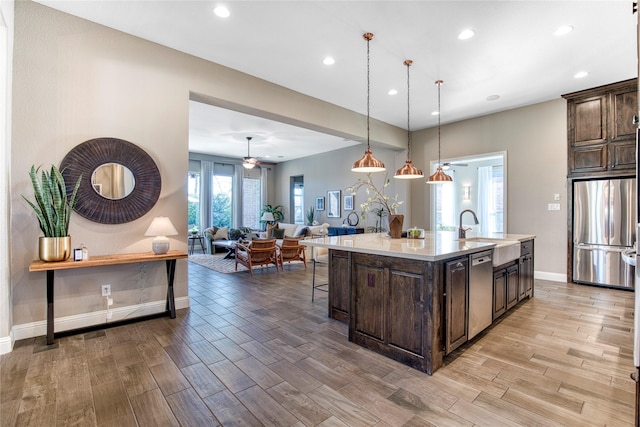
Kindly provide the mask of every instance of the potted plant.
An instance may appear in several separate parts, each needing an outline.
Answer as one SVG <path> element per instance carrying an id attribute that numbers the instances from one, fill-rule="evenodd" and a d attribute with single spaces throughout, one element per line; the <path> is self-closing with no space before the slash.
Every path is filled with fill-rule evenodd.
<path id="1" fill-rule="evenodd" d="M 269 223 L 270 222 L 282 222 L 284 219 L 283 205 L 279 205 L 273 206 L 269 204 L 265 204 L 262 210 L 261 215 L 261 219 L 265 213 L 271 213 L 273 216 L 273 220 L 265 221 L 267 220 L 261 220 L 261 222 Z"/>
<path id="2" fill-rule="evenodd" d="M 389 233 L 392 238 L 400 238 L 402 233 L 402 228 L 404 215 L 397 214 L 397 209 L 403 202 L 397 200 L 398 195 L 392 196 L 385 194 L 385 190 L 390 184 L 390 180 L 386 174 L 381 187 L 375 184 L 370 173 L 367 173 L 365 178 L 359 178 L 355 184 L 345 189 L 354 195 L 363 186 L 368 197 L 360 206 L 362 210 L 361 215 L 362 219 L 366 220 L 366 213 L 373 212 L 378 218 L 376 225 L 377 231 L 384 231 L 382 224 L 382 217 L 388 214 L 389 229 Z"/>
<path id="3" fill-rule="evenodd" d="M 315 208 L 312 204 L 306 212 L 307 225 L 313 225 L 315 218 Z"/>
<path id="4" fill-rule="evenodd" d="M 68 233 L 71 213 L 76 202 L 76 197 L 82 176 L 80 176 L 75 184 L 72 194 L 68 198 L 65 182 L 62 174 L 56 166 L 52 165 L 50 171 L 43 170 L 39 179 L 38 175 L 40 169 L 32 165 L 29 174 L 34 192 L 35 203 L 22 196 L 35 212 L 41 229 L 45 236 L 39 238 L 39 256 L 42 261 L 65 261 L 71 254 L 71 239 Z"/>

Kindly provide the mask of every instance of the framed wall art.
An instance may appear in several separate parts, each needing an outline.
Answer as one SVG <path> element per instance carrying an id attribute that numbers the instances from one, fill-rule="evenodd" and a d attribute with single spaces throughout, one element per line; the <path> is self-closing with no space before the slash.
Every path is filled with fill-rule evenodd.
<path id="1" fill-rule="evenodd" d="M 316 199 L 316 203 L 315 210 L 318 211 L 324 211 L 325 209 L 325 202 L 324 197 L 317 197 Z"/>
<path id="2" fill-rule="evenodd" d="M 341 190 L 331 190 L 327 192 L 327 217 L 334 218 L 339 218 L 340 216 L 341 194 Z"/>
<path id="3" fill-rule="evenodd" d="M 346 211 L 350 211 L 354 210 L 353 204 L 354 202 L 354 196 L 352 195 L 347 195 L 349 196 L 344 196 L 344 208 L 342 208 Z"/>

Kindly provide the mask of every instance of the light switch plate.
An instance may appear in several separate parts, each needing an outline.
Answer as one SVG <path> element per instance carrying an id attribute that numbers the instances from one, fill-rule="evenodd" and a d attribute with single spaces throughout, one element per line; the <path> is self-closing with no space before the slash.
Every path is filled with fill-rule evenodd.
<path id="1" fill-rule="evenodd" d="M 552 203 L 548 204 L 548 210 L 551 211 L 559 211 L 560 209 L 560 204 L 555 203 Z"/>
<path id="2" fill-rule="evenodd" d="M 554 201 L 560 201 L 560 194 L 556 193 L 554 195 Z"/>

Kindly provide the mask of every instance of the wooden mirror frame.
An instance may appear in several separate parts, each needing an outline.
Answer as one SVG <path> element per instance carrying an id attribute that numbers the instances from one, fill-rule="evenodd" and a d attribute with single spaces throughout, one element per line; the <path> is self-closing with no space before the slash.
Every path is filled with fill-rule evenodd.
<path id="1" fill-rule="evenodd" d="M 105 224 L 120 224 L 130 222 L 143 216 L 153 207 L 159 198 L 161 187 L 161 177 L 158 169 L 152 158 L 143 150 L 130 142 L 116 138 L 96 138 L 84 142 L 75 147 L 65 156 L 60 165 L 60 169 L 65 179 L 67 193 L 70 195 L 78 178 L 82 175 L 82 180 L 77 195 L 77 200 L 74 210 L 82 216 L 92 221 Z M 91 176 L 96 169 L 106 163 L 117 163 L 127 167 L 134 175 L 135 187 L 129 195 L 121 199 L 115 200 L 107 199 L 96 192 L 91 183 Z"/>

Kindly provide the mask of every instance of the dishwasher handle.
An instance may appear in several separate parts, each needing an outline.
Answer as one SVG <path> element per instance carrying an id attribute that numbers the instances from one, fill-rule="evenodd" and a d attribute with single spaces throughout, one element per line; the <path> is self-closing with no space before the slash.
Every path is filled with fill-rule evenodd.
<path id="1" fill-rule="evenodd" d="M 491 253 L 486 253 L 488 254 L 484 254 L 477 256 L 472 256 L 471 263 L 472 266 L 475 266 L 483 264 L 492 261 Z"/>

